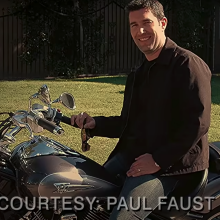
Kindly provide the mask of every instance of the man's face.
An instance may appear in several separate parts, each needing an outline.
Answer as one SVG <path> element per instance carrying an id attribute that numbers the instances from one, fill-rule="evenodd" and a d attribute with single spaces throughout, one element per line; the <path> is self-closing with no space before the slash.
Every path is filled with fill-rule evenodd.
<path id="1" fill-rule="evenodd" d="M 145 54 L 151 54 L 158 50 L 162 45 L 165 35 L 165 33 L 164 33 L 167 22 L 166 18 L 164 18 L 160 21 L 154 16 L 150 10 L 146 9 L 141 9 L 139 10 L 130 12 L 129 17 L 131 35 L 134 41 L 140 50 Z"/>

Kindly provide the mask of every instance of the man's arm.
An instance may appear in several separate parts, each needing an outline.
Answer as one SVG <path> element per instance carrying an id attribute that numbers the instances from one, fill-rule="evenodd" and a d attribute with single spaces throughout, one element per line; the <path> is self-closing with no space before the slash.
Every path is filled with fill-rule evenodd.
<path id="1" fill-rule="evenodd" d="M 95 120 L 95 124 L 96 122 L 95 128 L 90 130 L 90 136 L 92 137 L 96 136 L 112 138 L 119 138 L 122 132 L 125 125 L 126 116 L 129 105 L 128 104 L 130 100 L 130 94 L 132 83 L 133 78 L 132 75 L 128 75 L 126 82 L 124 94 L 123 105 L 120 116 L 111 116 L 107 117 L 103 116 L 99 116 L 93 117 Z"/>
<path id="2" fill-rule="evenodd" d="M 165 170 L 171 166 L 180 159 L 189 151 L 191 147 L 195 146 L 201 137 L 207 133 L 210 125 L 211 103 L 211 87 L 210 83 L 211 79 L 211 73 L 207 65 L 197 58 L 192 58 L 186 61 L 177 67 L 175 73 L 175 90 L 179 100 L 178 103 L 177 112 L 180 120 L 175 122 L 178 128 L 173 135 L 172 142 L 167 145 L 159 147 L 159 150 L 152 154 L 153 158 L 160 167 Z"/>
<path id="3" fill-rule="evenodd" d="M 90 130 L 89 132 L 91 137 L 98 136 L 102 137 L 115 138 L 119 138 L 120 135 L 122 131 L 122 116 L 112 116 L 108 117 L 102 116 L 97 116 L 92 118 L 96 120 L 95 121 L 96 124 L 95 128 Z"/>

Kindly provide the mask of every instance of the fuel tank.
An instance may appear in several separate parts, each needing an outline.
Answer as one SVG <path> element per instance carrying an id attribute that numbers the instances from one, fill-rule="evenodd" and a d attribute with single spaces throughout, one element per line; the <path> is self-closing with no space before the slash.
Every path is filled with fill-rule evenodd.
<path id="1" fill-rule="evenodd" d="M 45 197 L 49 198 L 54 197 L 96 197 L 117 196 L 121 187 L 119 181 L 108 173 L 101 165 L 66 146 L 65 146 L 54 140 L 43 136 L 35 136 L 32 140 L 18 144 L 13 151 L 10 160 L 16 171 L 18 179 L 18 186 L 21 196 L 36 197 Z"/>

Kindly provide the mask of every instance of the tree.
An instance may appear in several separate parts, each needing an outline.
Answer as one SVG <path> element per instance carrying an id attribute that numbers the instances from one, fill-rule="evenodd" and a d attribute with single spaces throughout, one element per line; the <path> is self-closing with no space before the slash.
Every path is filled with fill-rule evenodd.
<path id="1" fill-rule="evenodd" d="M 131 0 L 85 0 L 81 1 L 77 0 L 14 0 L 13 11 L 21 11 L 18 16 L 23 20 L 24 28 L 23 51 L 21 58 L 30 64 L 40 56 L 44 56 L 44 61 L 46 68 L 50 70 L 50 75 L 76 77 L 79 73 L 92 74 L 100 73 L 110 53 L 104 46 L 106 44 L 103 27 L 106 22 L 104 18 L 103 13 L 99 10 L 95 11 L 101 7 L 96 5 L 102 5 L 107 3 L 114 2 L 123 7 Z M 213 1 L 201 0 L 161 0 L 165 10 L 165 14 L 168 18 L 167 36 L 169 36 L 181 46 L 192 51 L 200 56 L 209 63 L 210 59 L 209 52 L 211 48 L 210 44 L 213 32 L 212 29 L 212 22 L 214 17 L 213 8 Z"/>
<path id="2" fill-rule="evenodd" d="M 85 73 L 97 73 L 103 67 L 105 60 L 107 51 L 103 51 L 102 47 L 105 42 L 102 31 L 102 26 L 104 22 L 103 14 L 101 12 L 93 13 L 95 4 L 99 3 L 99 0 L 86 0 L 82 1 L 76 0 L 65 0 L 61 1 L 57 0 L 31 0 L 19 0 L 21 1 L 13 0 L 13 11 L 21 11 L 18 15 L 23 22 L 24 27 L 23 46 L 23 53 L 21 54 L 21 58 L 30 64 L 34 61 L 43 56 L 45 66 L 54 76 L 65 76 L 74 77 L 83 71 Z M 99 56 L 93 52 L 98 51 Z"/>
<path id="3" fill-rule="evenodd" d="M 206 46 L 210 38 L 207 33 L 210 32 L 211 26 L 206 22 L 213 20 L 213 2 L 204 0 L 193 0 L 195 1 L 187 0 L 163 0 L 164 4 L 168 7 L 165 8 L 171 11 L 170 16 L 172 28 L 169 34 L 179 45 L 183 47 L 192 51 L 203 58 L 205 59 L 208 58 L 204 56 L 206 50 Z"/>

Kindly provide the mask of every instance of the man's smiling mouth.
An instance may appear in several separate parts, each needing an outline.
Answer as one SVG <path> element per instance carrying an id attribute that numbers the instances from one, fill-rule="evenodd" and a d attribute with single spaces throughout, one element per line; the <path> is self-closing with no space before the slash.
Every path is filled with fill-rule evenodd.
<path id="1" fill-rule="evenodd" d="M 150 37 L 140 38 L 139 41 L 146 41 L 150 39 L 152 37 L 148 36 Z"/>

